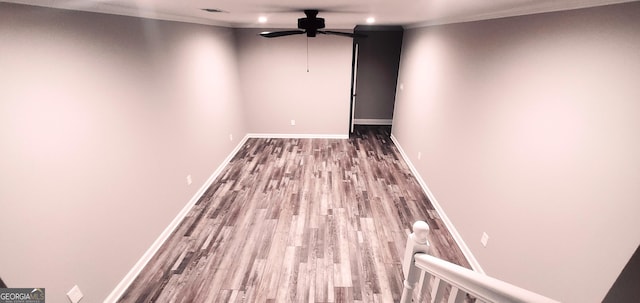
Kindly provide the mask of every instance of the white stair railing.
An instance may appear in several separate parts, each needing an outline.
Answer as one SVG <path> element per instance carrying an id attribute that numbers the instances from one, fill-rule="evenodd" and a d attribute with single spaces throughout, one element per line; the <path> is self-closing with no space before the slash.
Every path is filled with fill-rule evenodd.
<path id="1" fill-rule="evenodd" d="M 429 255 L 429 245 L 427 238 L 429 227 L 426 222 L 418 221 L 413 224 L 413 233 L 408 237 L 403 264 L 403 271 L 405 277 L 401 303 L 411 303 L 415 292 L 416 302 L 424 301 L 430 285 L 430 297 L 432 303 L 440 303 L 446 296 L 446 290 L 450 289 L 447 303 L 459 303 L 467 301 L 472 302 L 474 297 L 476 303 L 480 302 L 511 303 L 559 303 L 557 301 L 499 280 Z"/>

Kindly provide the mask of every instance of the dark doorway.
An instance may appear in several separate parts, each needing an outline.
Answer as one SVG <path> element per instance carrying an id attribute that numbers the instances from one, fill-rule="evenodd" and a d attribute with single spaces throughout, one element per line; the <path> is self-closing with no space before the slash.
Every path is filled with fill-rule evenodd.
<path id="1" fill-rule="evenodd" d="M 355 26 L 354 32 L 367 36 L 354 38 L 353 49 L 352 82 L 350 128 L 351 133 L 354 129 L 353 125 L 391 125 L 392 123 L 399 66 L 402 44 L 403 30 L 402 26 Z"/>

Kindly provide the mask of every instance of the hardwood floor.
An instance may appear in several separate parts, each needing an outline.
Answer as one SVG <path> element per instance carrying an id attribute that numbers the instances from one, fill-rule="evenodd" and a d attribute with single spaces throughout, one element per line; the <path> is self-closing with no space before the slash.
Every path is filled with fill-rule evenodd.
<path id="1" fill-rule="evenodd" d="M 469 268 L 465 259 L 389 138 L 389 127 L 358 127 L 352 139 L 249 139 L 216 181 L 206 192 L 118 302 L 391 302 L 400 300 L 403 277 L 401 263 L 407 236 L 414 221 L 424 219 L 431 227 L 430 241 L 433 255 Z"/>

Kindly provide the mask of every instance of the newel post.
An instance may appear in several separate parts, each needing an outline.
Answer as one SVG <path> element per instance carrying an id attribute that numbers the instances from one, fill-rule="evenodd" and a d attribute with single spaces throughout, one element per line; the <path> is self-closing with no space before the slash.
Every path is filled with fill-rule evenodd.
<path id="1" fill-rule="evenodd" d="M 413 291 L 419 281 L 421 270 L 414 265 L 414 253 L 428 253 L 429 249 L 429 244 L 427 240 L 427 236 L 429 231 L 429 227 L 427 223 L 423 221 L 416 221 L 413 225 L 413 233 L 410 234 L 407 241 L 403 262 L 404 284 L 402 295 L 400 302 L 403 303 L 411 303 Z"/>

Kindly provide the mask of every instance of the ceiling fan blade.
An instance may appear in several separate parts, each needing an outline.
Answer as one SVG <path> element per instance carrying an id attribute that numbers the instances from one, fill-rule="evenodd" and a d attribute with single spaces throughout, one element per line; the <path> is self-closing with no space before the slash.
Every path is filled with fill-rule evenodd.
<path id="1" fill-rule="evenodd" d="M 319 29 L 318 33 L 329 35 L 335 35 L 348 37 L 355 38 L 363 38 L 367 37 L 366 35 L 357 33 L 338 32 L 336 31 L 320 31 Z"/>
<path id="2" fill-rule="evenodd" d="M 299 30 L 289 30 L 287 31 L 265 32 L 261 32 L 260 35 L 260 36 L 268 38 L 272 38 L 286 36 L 292 35 L 303 34 L 305 33 L 305 31 Z"/>
<path id="3" fill-rule="evenodd" d="M 316 10 L 320 13 L 329 13 L 352 14 L 362 14 L 366 13 L 365 11 L 355 10 L 353 5 L 333 5 L 329 6 L 314 7 L 312 10 Z M 309 10 L 309 8 L 304 8 L 281 5 L 263 5 L 259 11 L 261 13 L 302 13 L 306 10 Z"/>

